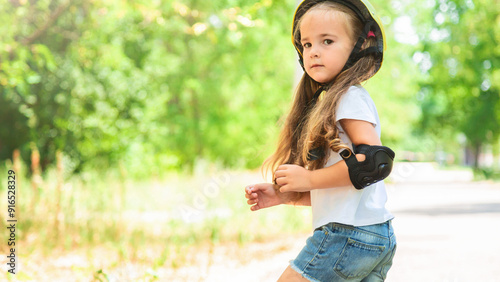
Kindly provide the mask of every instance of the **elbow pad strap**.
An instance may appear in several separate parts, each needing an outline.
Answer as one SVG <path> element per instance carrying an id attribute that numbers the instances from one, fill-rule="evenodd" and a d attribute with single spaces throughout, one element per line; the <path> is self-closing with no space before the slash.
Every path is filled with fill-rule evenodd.
<path id="1" fill-rule="evenodd" d="M 373 146 L 362 144 L 355 147 L 355 153 L 364 154 L 366 157 L 364 161 L 359 162 L 353 153 L 347 149 L 340 152 L 341 157 L 344 159 L 348 167 L 350 179 L 355 188 L 359 190 L 384 179 L 388 176 L 392 170 L 395 153 L 390 148 L 383 146 Z"/>

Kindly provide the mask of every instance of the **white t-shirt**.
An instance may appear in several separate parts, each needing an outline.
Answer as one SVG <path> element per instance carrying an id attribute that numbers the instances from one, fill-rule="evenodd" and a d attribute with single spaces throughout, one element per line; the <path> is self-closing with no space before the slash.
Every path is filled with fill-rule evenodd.
<path id="1" fill-rule="evenodd" d="M 384 207 L 387 200 L 387 195 L 384 182 L 380 181 L 361 190 L 357 190 L 354 186 L 350 186 L 310 190 L 313 219 L 313 227 L 317 228 L 328 223 L 333 222 L 356 226 L 362 226 L 382 223 L 395 217 Z M 339 121 L 343 119 L 351 119 L 367 121 L 373 124 L 377 133 L 380 137 L 381 131 L 379 117 L 374 103 L 367 91 L 360 84 L 349 88 L 348 92 L 344 94 L 339 103 L 336 114 L 337 127 L 339 128 L 339 136 L 344 144 L 348 145 L 352 150 L 352 142 L 342 128 Z M 338 162 L 343 160 L 337 152 L 330 151 L 330 155 L 325 168 Z"/>

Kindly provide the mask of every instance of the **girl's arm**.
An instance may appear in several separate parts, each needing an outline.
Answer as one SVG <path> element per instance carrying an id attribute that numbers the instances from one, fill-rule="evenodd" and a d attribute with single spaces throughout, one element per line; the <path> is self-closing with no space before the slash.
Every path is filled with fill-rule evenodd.
<path id="1" fill-rule="evenodd" d="M 276 182 L 281 185 L 280 192 L 286 192 L 295 191 L 300 192 L 304 192 L 316 189 L 339 187 L 352 185 L 349 177 L 348 168 L 345 161 L 340 161 L 332 166 L 312 171 L 306 170 L 305 168 L 295 165 L 283 165 L 279 166 L 276 172 Z M 367 121 L 347 119 L 344 119 L 339 122 L 351 140 L 353 144 L 381 145 L 381 141 L 373 125 Z M 357 161 L 363 161 L 366 157 L 362 154 L 356 154 Z"/>

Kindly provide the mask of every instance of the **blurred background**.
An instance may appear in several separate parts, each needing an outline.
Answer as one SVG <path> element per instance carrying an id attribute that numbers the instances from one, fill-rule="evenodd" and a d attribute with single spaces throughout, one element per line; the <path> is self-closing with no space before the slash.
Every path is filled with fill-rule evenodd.
<path id="1" fill-rule="evenodd" d="M 278 207 L 268 212 L 250 213 L 243 194 L 244 185 L 265 181 L 259 171 L 260 164 L 273 150 L 282 117 L 288 109 L 298 74 L 296 53 L 290 41 L 292 17 L 298 2 L 294 0 L 170 0 L 164 1 L 72 0 L 0 0 L 0 192 L 1 196 L 0 229 L 7 230 L 7 176 L 10 169 L 17 174 L 16 214 L 19 273 L 7 275 L 4 258 L 1 276 L 12 281 L 46 280 L 105 281 L 205 281 L 215 265 L 223 265 L 228 258 L 239 258 L 238 265 L 248 265 L 249 248 L 279 252 L 289 248 L 289 244 L 268 248 L 266 243 L 308 234 L 311 225 L 309 209 Z M 388 182 L 391 192 L 407 181 L 426 179 L 430 175 L 450 175 L 450 180 L 471 183 L 470 187 L 497 187 L 500 171 L 500 9 L 497 0 L 455 0 L 393 1 L 371 0 L 385 26 L 388 46 L 381 71 L 365 85 L 377 105 L 383 127 L 382 142 L 397 152 L 398 169 Z M 8 251 L 7 232 L 1 231 L 0 251 L 3 259 Z M 415 176 L 418 169 L 431 174 Z"/>

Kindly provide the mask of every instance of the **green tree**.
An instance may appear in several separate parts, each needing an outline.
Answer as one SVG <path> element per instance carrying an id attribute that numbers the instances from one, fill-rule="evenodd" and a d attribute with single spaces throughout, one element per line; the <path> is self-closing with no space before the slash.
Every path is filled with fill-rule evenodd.
<path id="1" fill-rule="evenodd" d="M 9 158 L 15 148 L 21 148 L 26 153 L 29 149 L 29 142 L 35 140 L 43 155 L 42 163 L 44 167 L 53 160 L 55 155 L 55 150 L 60 149 L 73 140 L 71 134 L 58 134 L 60 129 L 59 122 L 68 118 L 67 100 L 58 99 L 65 87 L 70 86 L 65 82 L 66 75 L 58 66 L 60 62 L 58 55 L 64 53 L 72 41 L 68 38 L 70 31 L 74 29 L 82 12 L 81 3 L 65 1 L 2 1 L 0 8 L 0 15 L 2 22 L 0 26 L 0 32 L 2 37 L 0 41 L 0 92 L 2 96 L 2 132 L 0 148 L 1 159 Z"/>
<path id="2" fill-rule="evenodd" d="M 497 144 L 500 131 L 500 51 L 497 47 L 500 41 L 500 7 L 495 1 L 487 0 L 440 0 L 434 2 L 427 17 L 432 18 L 420 18 L 421 22 L 417 24 L 421 41 L 421 48 L 415 55 L 416 60 L 420 62 L 420 67 L 424 75 L 421 85 L 422 89 L 420 95 L 422 112 L 421 121 L 421 128 L 453 143 L 457 133 L 463 133 L 474 155 L 474 166 L 478 168 L 478 157 L 484 144 Z"/>
<path id="3" fill-rule="evenodd" d="M 256 155 L 269 138 L 263 129 L 274 125 L 288 101 L 292 83 L 293 49 L 288 46 L 288 19 L 294 7 L 284 1 L 220 1 L 216 3 L 201 1 L 152 2 L 148 1 L 10 1 L 1 4 L 0 76 L 3 124 L 0 148 L 1 159 L 10 158 L 13 149 L 20 147 L 28 160 L 29 142 L 34 142 L 40 150 L 44 167 L 53 162 L 56 150 L 61 150 L 72 159 L 77 171 L 87 165 L 109 166 L 123 160 L 134 169 L 150 167 L 158 171 L 167 168 L 193 167 L 196 159 L 206 159 L 232 166 L 238 165 L 257 166 L 264 157 Z"/>

